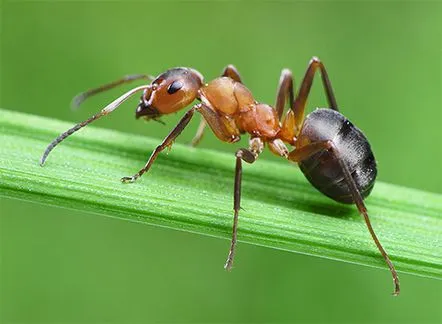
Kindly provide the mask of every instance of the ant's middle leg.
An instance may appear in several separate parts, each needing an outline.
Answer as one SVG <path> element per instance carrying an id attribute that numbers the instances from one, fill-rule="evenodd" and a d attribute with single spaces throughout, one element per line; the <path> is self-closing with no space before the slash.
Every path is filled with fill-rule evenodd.
<path id="1" fill-rule="evenodd" d="M 204 118 L 202 117 L 196 133 L 194 137 L 191 142 L 191 146 L 194 147 L 196 147 L 200 142 L 201 141 L 203 136 L 204 136 L 204 132 L 207 125 L 207 124 Z"/>
<path id="2" fill-rule="evenodd" d="M 229 271 L 230 271 L 233 265 L 234 258 L 237 240 L 238 218 L 239 211 L 241 207 L 240 205 L 241 195 L 242 169 L 242 160 L 250 164 L 254 163 L 263 149 L 264 145 L 262 139 L 258 138 L 251 138 L 249 145 L 249 149 L 242 148 L 237 150 L 235 155 L 236 157 L 235 178 L 234 185 L 234 216 L 232 232 L 232 237 L 231 244 L 228 256 L 224 268 Z"/>
<path id="3" fill-rule="evenodd" d="M 165 138 L 160 145 L 158 145 L 149 158 L 144 167 L 140 170 L 134 175 L 129 177 L 124 177 L 120 180 L 125 183 L 129 182 L 133 182 L 149 170 L 159 154 L 161 152 L 166 148 L 172 146 L 173 142 L 180 134 L 183 130 L 188 124 L 192 118 L 195 112 L 201 104 L 197 104 L 188 111 L 186 113 L 181 119 L 172 131 Z"/>
<path id="4" fill-rule="evenodd" d="M 235 81 L 241 83 L 242 83 L 242 80 L 240 75 L 238 71 L 234 65 L 230 64 L 224 68 L 222 75 L 224 77 L 229 77 Z"/>
<path id="5" fill-rule="evenodd" d="M 287 113 L 283 121 L 280 134 L 280 138 L 284 140 L 284 141 L 293 145 L 295 144 L 295 136 L 297 133 L 295 118 L 295 115 L 293 110 L 294 102 L 294 82 L 293 78 L 292 73 L 289 69 L 285 69 L 281 71 L 281 76 L 279 82 L 275 106 L 280 121 L 286 104 L 288 102 L 291 109 Z"/>
<path id="6" fill-rule="evenodd" d="M 224 77 L 229 77 L 235 81 L 241 83 L 242 83 L 242 80 L 240 75 L 238 71 L 234 65 L 228 64 L 224 69 L 222 75 Z M 206 121 L 202 118 L 196 133 L 194 137 L 191 142 L 191 145 L 194 147 L 198 145 L 204 135 L 204 131 L 207 125 Z"/>
<path id="7" fill-rule="evenodd" d="M 291 108 L 293 107 L 294 101 L 294 83 L 292 73 L 289 69 L 283 69 L 280 78 L 277 93 L 275 108 L 278 114 L 279 119 L 281 119 L 285 106 L 288 101 Z"/>

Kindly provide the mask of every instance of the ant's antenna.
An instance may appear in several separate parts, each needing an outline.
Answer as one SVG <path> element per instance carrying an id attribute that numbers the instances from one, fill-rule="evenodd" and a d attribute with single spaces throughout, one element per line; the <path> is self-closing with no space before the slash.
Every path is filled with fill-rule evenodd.
<path id="1" fill-rule="evenodd" d="M 121 104 L 134 94 L 142 90 L 149 89 L 151 85 L 143 85 L 145 86 L 140 86 L 133 89 L 124 94 L 109 104 L 98 113 L 94 115 L 88 119 L 76 125 L 67 131 L 62 133 L 49 144 L 46 149 L 40 160 L 40 165 L 43 166 L 50 152 L 61 142 L 75 132 L 94 121 L 110 113 L 120 106 Z"/>
<path id="2" fill-rule="evenodd" d="M 73 98 L 71 102 L 71 108 L 76 109 L 88 98 L 94 95 L 108 90 L 123 84 L 131 82 L 136 80 L 145 79 L 150 81 L 154 81 L 154 77 L 149 75 L 143 74 L 135 74 L 133 75 L 127 75 L 118 80 L 88 90 L 80 93 Z"/>

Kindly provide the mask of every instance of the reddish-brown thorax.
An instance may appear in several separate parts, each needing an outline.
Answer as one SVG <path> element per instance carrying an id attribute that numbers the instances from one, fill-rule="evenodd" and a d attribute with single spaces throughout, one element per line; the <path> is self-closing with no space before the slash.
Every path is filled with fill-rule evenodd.
<path id="1" fill-rule="evenodd" d="M 204 105 L 208 107 L 211 111 L 200 111 L 204 116 L 214 114 L 221 120 L 221 126 L 233 137 L 221 136 L 217 136 L 222 140 L 229 142 L 235 142 L 239 140 L 239 135 L 243 133 L 248 133 L 253 137 L 259 137 L 265 142 L 272 143 L 269 145 L 271 150 L 278 155 L 284 155 L 280 151 L 276 152 L 271 148 L 274 143 L 281 146 L 278 140 L 282 140 L 291 144 L 294 138 L 286 138 L 285 134 L 282 130 L 282 126 L 279 120 L 276 110 L 269 105 L 257 102 L 250 91 L 242 84 L 227 77 L 219 77 L 200 88 L 199 93 L 200 99 Z M 213 128 L 209 121 L 209 124 L 216 135 L 220 132 Z"/>

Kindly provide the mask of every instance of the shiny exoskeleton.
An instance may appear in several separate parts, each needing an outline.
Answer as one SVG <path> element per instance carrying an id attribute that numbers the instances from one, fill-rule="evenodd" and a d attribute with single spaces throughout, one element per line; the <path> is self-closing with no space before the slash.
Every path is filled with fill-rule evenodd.
<path id="1" fill-rule="evenodd" d="M 217 138 L 224 142 L 233 143 L 237 142 L 242 134 L 250 134 L 249 147 L 238 149 L 235 154 L 236 162 L 234 188 L 234 215 L 231 244 L 225 268 L 230 271 L 233 262 L 237 238 L 238 218 L 240 207 L 242 168 L 242 161 L 253 164 L 266 145 L 276 155 L 298 163 L 302 171 L 313 186 L 327 196 L 339 202 L 355 204 L 363 217 L 374 241 L 389 267 L 392 274 L 395 288 L 394 295 L 398 295 L 400 290 L 398 277 L 394 267 L 372 228 L 363 199 L 369 195 L 373 187 L 377 172 L 375 159 L 367 139 L 360 130 L 356 127 L 339 112 L 337 104 L 327 72 L 323 64 L 318 58 L 314 57 L 309 64 L 296 96 L 292 74 L 287 68 L 282 71 L 274 107 L 257 101 L 247 87 L 242 83 L 240 75 L 234 66 L 228 65 L 221 76 L 205 84 L 202 74 L 193 69 L 181 67 L 171 69 L 154 78 L 148 75 L 130 75 L 111 83 L 90 90 L 75 97 L 73 102 L 76 107 L 88 97 L 124 83 L 140 79 L 149 79 L 152 83 L 134 88 L 112 102 L 95 115 L 58 136 L 46 149 L 41 159 L 42 166 L 48 155 L 55 146 L 71 134 L 90 123 L 110 113 L 135 93 L 143 91 L 136 112 L 136 118 L 140 118 L 157 120 L 161 116 L 176 112 L 188 106 L 195 100 L 200 101 L 187 111 L 175 127 L 152 153 L 144 167 L 133 176 L 121 178 L 122 182 L 132 182 L 148 171 L 160 152 L 169 147 L 191 120 L 196 111 L 203 116 L 196 135 L 192 143 L 197 146 L 203 135 L 207 124 Z M 329 107 L 318 109 L 304 117 L 307 99 L 317 70 L 320 72 Z M 283 118 L 284 107 L 288 101 L 290 108 Z M 293 146 L 290 151 L 286 144 Z"/>
<path id="2" fill-rule="evenodd" d="M 334 144 L 340 153 L 341 158 L 347 166 L 363 199 L 367 197 L 373 188 L 377 173 L 376 162 L 369 143 L 363 133 L 341 114 L 338 112 L 330 109 L 322 108 L 314 111 L 307 116 L 300 134 L 299 133 L 298 142 L 303 142 L 324 141 L 331 140 Z M 339 160 L 330 151 L 326 150 L 314 154 L 310 157 L 298 163 L 304 174 L 313 186 L 327 196 L 339 202 L 349 204 L 354 203 L 350 188 L 347 183 L 344 175 L 339 165 Z"/>

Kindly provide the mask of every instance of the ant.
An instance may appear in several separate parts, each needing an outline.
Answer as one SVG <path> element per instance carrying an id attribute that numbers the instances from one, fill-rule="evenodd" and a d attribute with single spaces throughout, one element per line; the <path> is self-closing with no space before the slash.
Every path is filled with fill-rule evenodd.
<path id="1" fill-rule="evenodd" d="M 98 119 L 109 114 L 135 93 L 143 91 L 135 115 L 137 119 L 156 120 L 161 116 L 179 111 L 192 103 L 196 98 L 200 101 L 187 111 L 175 127 L 153 151 L 144 167 L 132 176 L 120 179 L 124 183 L 133 182 L 149 170 L 160 152 L 171 145 L 191 120 L 196 111 L 203 116 L 192 144 L 197 145 L 201 139 L 207 124 L 220 141 L 234 143 L 240 140 L 240 134 L 250 134 L 249 147 L 238 149 L 235 154 L 236 161 L 234 187 L 234 214 L 231 245 L 225 267 L 226 271 L 232 268 L 237 240 L 237 229 L 241 195 L 242 161 L 250 164 L 255 162 L 266 144 L 274 154 L 299 164 L 301 170 L 313 186 L 325 195 L 338 202 L 348 204 L 356 204 L 358 210 L 363 217 L 370 233 L 392 274 L 394 283 L 394 295 L 398 295 L 400 291 L 399 280 L 395 269 L 386 252 L 380 243 L 371 225 L 366 207 L 363 201 L 372 191 L 377 173 L 376 162 L 368 140 L 362 132 L 340 113 L 325 66 L 318 58 L 312 57 L 296 97 L 292 72 L 286 68 L 282 71 L 277 92 L 275 107 L 256 101 L 248 88 L 243 84 L 239 73 L 233 65 L 228 65 L 221 76 L 205 84 L 202 74 L 191 68 L 178 67 L 170 69 L 155 78 L 148 75 L 130 75 L 116 81 L 82 93 L 74 98 L 73 103 L 76 107 L 90 96 L 134 80 L 148 79 L 152 83 L 134 88 L 113 101 L 98 113 L 61 134 L 48 145 L 41 159 L 41 166 L 45 163 L 46 158 L 56 145 L 81 128 Z M 320 72 L 329 107 L 317 109 L 304 117 L 306 104 L 316 71 Z M 288 101 L 289 109 L 284 118 L 282 116 Z M 286 143 L 294 147 L 290 152 Z"/>

